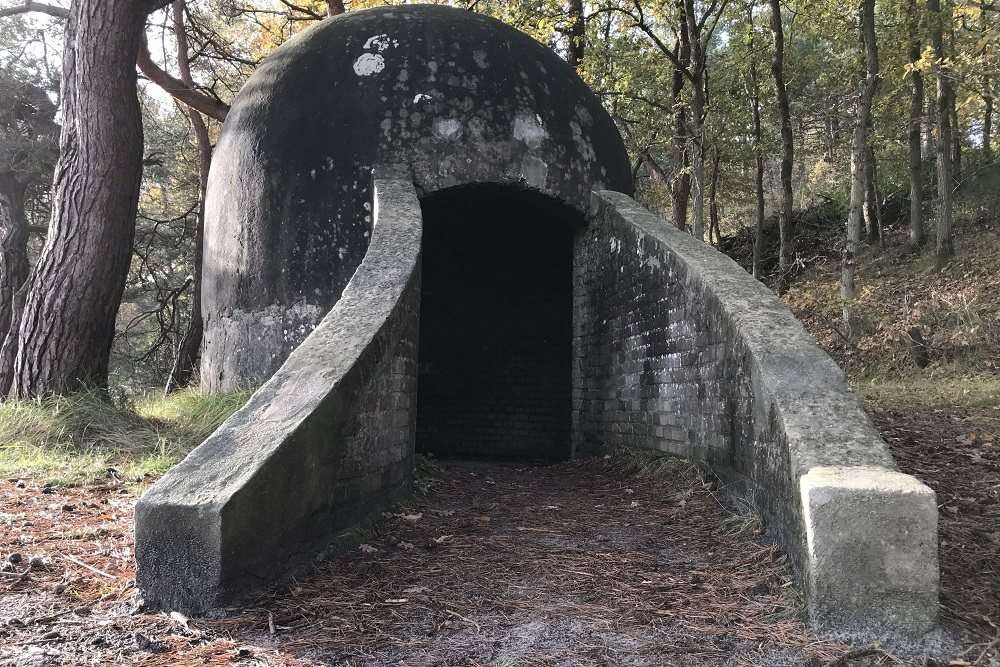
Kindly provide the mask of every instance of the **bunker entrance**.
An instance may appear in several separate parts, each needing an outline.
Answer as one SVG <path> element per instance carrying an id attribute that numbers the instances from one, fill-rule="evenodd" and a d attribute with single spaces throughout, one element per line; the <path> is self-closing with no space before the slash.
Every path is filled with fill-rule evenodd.
<path id="1" fill-rule="evenodd" d="M 423 218 L 422 274 L 416 438 L 416 451 L 446 457 L 559 461 L 571 456 L 572 242 L 574 224 L 582 224 L 582 218 L 543 196 L 512 188 L 472 186 L 449 189 L 426 197 L 421 201 Z"/>

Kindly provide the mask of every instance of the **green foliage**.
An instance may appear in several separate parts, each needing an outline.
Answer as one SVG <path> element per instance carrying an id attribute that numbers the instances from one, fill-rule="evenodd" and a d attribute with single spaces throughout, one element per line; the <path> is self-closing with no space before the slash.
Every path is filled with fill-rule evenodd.
<path id="1" fill-rule="evenodd" d="M 249 392 L 207 395 L 192 391 L 177 392 L 164 398 L 146 399 L 135 404 L 113 399 L 105 392 L 94 389 L 79 392 L 70 396 L 27 401 L 9 401 L 0 405 L 0 473 L 5 478 L 26 477 L 49 483 L 66 484 L 83 483 L 109 475 L 118 476 L 132 482 L 140 482 L 145 475 L 162 473 L 207 437 L 248 398 Z"/>

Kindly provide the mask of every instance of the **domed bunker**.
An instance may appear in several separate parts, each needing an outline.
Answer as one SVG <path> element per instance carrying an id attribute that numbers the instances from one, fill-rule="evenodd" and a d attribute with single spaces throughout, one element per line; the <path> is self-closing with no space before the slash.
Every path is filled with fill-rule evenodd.
<path id="1" fill-rule="evenodd" d="M 271 54 L 240 93 L 220 136 L 209 182 L 205 236 L 203 389 L 260 386 L 246 405 L 147 492 L 136 506 L 137 584 L 149 606 L 198 613 L 229 603 L 299 570 L 410 486 L 416 448 L 446 455 L 559 459 L 632 446 L 704 460 L 756 506 L 799 568 L 814 622 L 828 628 L 918 634 L 933 626 L 937 605 L 936 506 L 931 489 L 899 471 L 835 364 L 818 348 L 779 300 L 728 259 L 630 200 L 631 172 L 619 133 L 596 97 L 558 55 L 508 26 L 472 12 L 431 5 L 355 11 L 320 23 Z"/>

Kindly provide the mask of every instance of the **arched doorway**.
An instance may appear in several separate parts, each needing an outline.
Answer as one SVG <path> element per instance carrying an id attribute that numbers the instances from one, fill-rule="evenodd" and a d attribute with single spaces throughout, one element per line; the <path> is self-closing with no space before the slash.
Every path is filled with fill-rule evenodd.
<path id="1" fill-rule="evenodd" d="M 423 217 L 422 277 L 416 441 L 417 451 L 444 457 L 556 460 L 571 456 L 572 250 L 574 228 L 584 223 L 581 215 L 542 195 L 517 188 L 494 186 L 467 186 L 445 190 L 425 197 L 421 202 Z"/>

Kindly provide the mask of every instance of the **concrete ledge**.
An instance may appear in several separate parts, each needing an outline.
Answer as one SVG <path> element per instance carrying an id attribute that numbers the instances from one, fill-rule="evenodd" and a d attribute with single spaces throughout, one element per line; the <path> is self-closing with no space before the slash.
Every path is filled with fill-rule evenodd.
<path id="1" fill-rule="evenodd" d="M 820 349 L 780 299 L 729 258 L 648 211 L 624 194 L 603 191 L 594 195 L 590 226 L 578 241 L 577 304 L 582 313 L 576 325 L 574 444 L 605 442 L 648 448 L 705 460 L 753 502 L 766 519 L 772 535 L 789 552 L 802 575 L 812 621 L 821 629 L 860 635 L 877 633 L 913 636 L 933 629 L 937 611 L 938 579 L 935 495 L 916 479 L 898 472 L 886 445 L 867 418 L 840 368 Z"/>
<path id="2" fill-rule="evenodd" d="M 373 236 L 367 254 L 336 305 L 277 372 L 242 408 L 143 495 L 136 507 L 137 586 L 149 608 L 198 614 L 231 602 L 296 571 L 339 540 L 370 513 L 382 507 L 398 491 L 406 489 L 411 479 L 416 408 L 416 360 L 419 307 L 421 220 L 419 203 L 409 178 L 375 179 Z"/>

